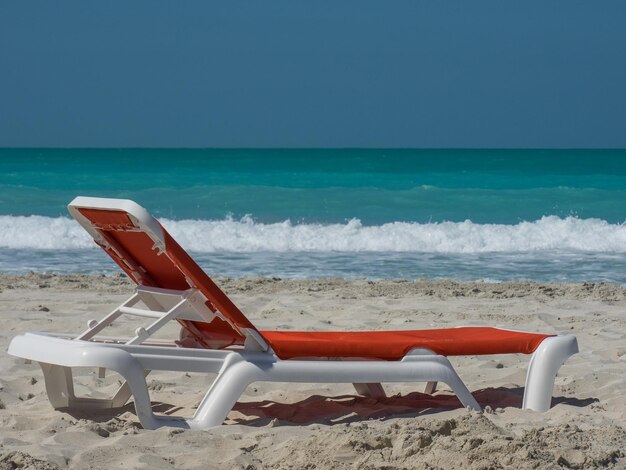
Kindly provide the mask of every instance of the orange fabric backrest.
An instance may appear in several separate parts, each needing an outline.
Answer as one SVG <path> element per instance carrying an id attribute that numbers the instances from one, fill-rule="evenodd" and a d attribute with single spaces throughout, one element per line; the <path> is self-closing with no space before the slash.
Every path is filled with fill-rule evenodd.
<path id="1" fill-rule="evenodd" d="M 79 212 L 90 221 L 95 230 L 102 236 L 106 243 L 100 245 L 113 259 L 137 284 L 168 289 L 185 290 L 193 286 L 203 293 L 208 300 L 207 305 L 213 312 L 218 311 L 228 319 L 228 323 L 217 317 L 209 324 L 201 322 L 181 321 L 182 325 L 207 347 L 223 347 L 233 344 L 242 344 L 245 338 L 239 329 L 246 328 L 257 330 L 253 325 L 237 307 L 169 234 L 161 225 L 165 241 L 165 250 L 161 255 L 155 247 L 155 243 L 149 235 L 134 224 L 126 212 L 121 210 L 107 209 L 78 208 Z"/>

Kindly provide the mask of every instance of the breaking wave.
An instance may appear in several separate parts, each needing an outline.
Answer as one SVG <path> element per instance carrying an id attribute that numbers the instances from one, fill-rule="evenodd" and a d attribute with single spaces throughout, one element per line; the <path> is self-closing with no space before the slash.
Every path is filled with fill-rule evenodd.
<path id="1" fill-rule="evenodd" d="M 545 251 L 626 252 L 626 225 L 609 223 L 599 219 L 581 219 L 574 217 L 545 216 L 539 220 L 512 225 L 496 224 L 477 224 L 470 221 L 430 223 L 396 222 L 375 226 L 365 226 L 357 218 L 342 224 L 298 224 L 287 221 L 269 224 L 256 222 L 248 216 L 238 220 L 230 218 L 222 220 L 162 220 L 161 222 L 186 249 L 196 252 L 293 252 L 297 251 L 322 252 L 390 252 L 455 253 L 522 252 Z M 74 250 L 95 247 L 89 236 L 75 221 L 62 217 L 54 218 L 42 216 L 0 216 L 0 248 Z"/>

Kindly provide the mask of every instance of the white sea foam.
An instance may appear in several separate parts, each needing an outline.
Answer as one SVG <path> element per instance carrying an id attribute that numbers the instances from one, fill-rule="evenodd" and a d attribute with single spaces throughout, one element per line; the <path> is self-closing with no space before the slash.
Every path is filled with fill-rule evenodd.
<path id="1" fill-rule="evenodd" d="M 162 220 L 163 225 L 186 249 L 197 252 L 249 252 L 268 251 L 279 252 L 300 251 L 323 252 L 398 252 L 453 253 L 524 252 L 556 250 L 561 251 L 613 252 L 626 253 L 626 225 L 609 223 L 599 219 L 560 218 L 555 216 L 547 216 L 536 221 L 519 223 L 515 225 L 477 224 L 470 221 L 458 222 L 426 223 L 393 222 L 377 226 L 364 226 L 356 218 L 344 224 L 295 224 L 288 221 L 270 224 L 259 223 L 248 217 L 238 220 L 228 219 L 217 221 L 195 220 Z M 86 249 L 94 246 L 90 238 L 76 222 L 66 218 L 0 216 L 0 248 L 23 249 Z"/>

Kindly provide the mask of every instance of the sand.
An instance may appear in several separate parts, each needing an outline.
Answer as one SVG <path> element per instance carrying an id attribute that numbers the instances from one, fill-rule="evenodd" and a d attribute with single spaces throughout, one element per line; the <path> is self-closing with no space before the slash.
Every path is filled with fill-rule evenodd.
<path id="1" fill-rule="evenodd" d="M 489 356 L 450 359 L 485 410 L 481 413 L 466 411 L 445 387 L 432 396 L 423 395 L 421 384 L 386 385 L 389 398 L 378 400 L 356 396 L 350 385 L 288 384 L 257 383 L 250 386 L 222 427 L 201 431 L 164 429 L 143 431 L 130 404 L 121 410 L 95 415 L 54 411 L 47 399 L 39 366 L 0 353 L 0 469 L 29 468 L 55 469 L 148 468 L 152 469 L 265 468 L 393 468 L 444 469 L 531 468 L 626 468 L 626 287 L 607 284 L 560 285 L 525 282 L 497 283 L 438 281 L 294 281 L 275 279 L 217 279 L 221 286 L 261 329 L 329 330 L 406 329 L 477 325 L 501 326 L 548 333 L 574 333 L 582 351 L 567 362 L 557 377 L 552 410 L 544 414 L 519 409 L 528 356 Z M 109 311 L 133 290 L 122 276 L 47 275 L 33 274 L 24 276 L 0 275 L 0 313 L 4 328 L 0 334 L 0 346 L 5 352 L 12 336 L 28 330 L 79 332 L 89 320 Z M 180 407 L 179 413 L 191 413 L 212 378 L 197 374 L 155 373 L 148 377 L 152 396 L 162 410 Z M 93 370 L 76 377 L 78 393 L 104 398 L 118 386 L 118 378 L 114 373 L 100 379 Z M 164 333 L 175 335 L 174 326 Z"/>

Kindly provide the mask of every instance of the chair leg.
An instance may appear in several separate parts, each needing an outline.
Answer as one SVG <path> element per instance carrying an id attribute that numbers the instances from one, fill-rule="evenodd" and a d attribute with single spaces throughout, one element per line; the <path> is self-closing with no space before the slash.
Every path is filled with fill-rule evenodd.
<path id="1" fill-rule="evenodd" d="M 440 381 L 446 383 L 456 395 L 461 403 L 465 406 L 477 411 L 481 411 L 482 409 L 469 390 L 453 368 L 451 364 L 448 363 L 447 372 L 445 380 L 441 379 Z"/>
<path id="2" fill-rule="evenodd" d="M 39 362 L 43 373 L 47 393 L 51 404 L 55 409 L 62 408 L 71 408 L 76 399 L 74 392 L 72 371 L 71 368 L 47 363 Z"/>
<path id="3" fill-rule="evenodd" d="M 126 380 L 111 399 L 102 399 L 79 397 L 75 395 L 73 380 L 73 373 L 72 368 L 45 363 L 39 363 L 42 369 L 47 392 L 51 405 L 56 409 L 63 408 L 74 409 L 92 409 L 96 410 L 101 409 L 122 407 L 126 404 L 132 393 L 127 381 Z M 99 374 L 106 368 L 99 368 Z M 150 372 L 147 370 L 145 376 Z"/>
<path id="4" fill-rule="evenodd" d="M 127 381 L 125 380 L 111 400 L 111 407 L 115 408 L 124 406 L 130 398 L 132 394 L 130 387 Z M 151 370 L 144 370 L 144 377 L 147 377 Z"/>
<path id="5" fill-rule="evenodd" d="M 119 391 L 124 395 L 128 393 L 125 387 L 127 386 L 133 398 L 136 413 L 142 425 L 146 429 L 156 429 L 161 426 L 158 419 L 152 411 L 152 405 L 148 391 L 146 380 L 146 372 L 137 360 L 129 354 L 124 353 L 126 357 L 118 358 L 112 357 L 110 363 L 116 362 L 115 367 L 111 364 L 107 364 L 107 368 L 114 370 L 120 374 L 126 381 Z M 124 397 L 115 395 L 120 403 Z"/>
<path id="6" fill-rule="evenodd" d="M 426 384 L 424 392 L 426 394 L 431 394 L 431 395 L 436 391 L 437 387 L 437 381 L 428 381 Z"/>
<path id="7" fill-rule="evenodd" d="M 146 429 L 155 429 L 159 426 L 158 421 L 152 412 L 151 404 L 145 379 L 145 371 L 138 361 L 130 354 L 119 349 L 102 347 L 92 350 L 88 357 L 94 362 L 82 364 L 86 367 L 98 367 L 110 369 L 119 373 L 127 381 L 128 390 L 121 386 L 122 393 L 112 399 L 97 399 L 76 397 L 74 392 L 71 368 L 45 363 L 40 363 L 43 371 L 47 390 L 51 404 L 56 408 L 65 408 L 100 409 L 111 408 L 113 403 L 127 399 L 126 395 L 129 390 L 134 398 L 135 410 L 140 421 Z"/>
<path id="8" fill-rule="evenodd" d="M 353 383 L 354 388 L 359 395 L 365 396 L 373 398 L 385 398 L 386 394 L 383 387 L 380 383 Z"/>
<path id="9" fill-rule="evenodd" d="M 226 417 L 242 394 L 248 386 L 259 378 L 257 366 L 247 361 L 234 361 L 229 364 L 225 363 L 225 365 L 213 383 L 198 407 L 196 413 L 192 419 L 186 421 L 190 428 L 203 429 L 221 425 Z"/>
<path id="10" fill-rule="evenodd" d="M 555 379 L 557 373 L 562 364 L 572 355 L 579 351 L 577 341 L 575 337 L 571 335 L 547 337 L 539 346 L 532 356 L 529 365 L 527 374 L 523 404 L 523 409 L 531 409 L 537 411 L 544 412 L 550 409 Z"/>

